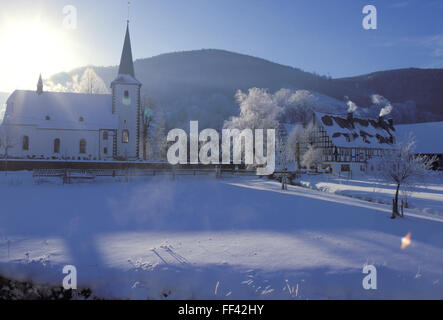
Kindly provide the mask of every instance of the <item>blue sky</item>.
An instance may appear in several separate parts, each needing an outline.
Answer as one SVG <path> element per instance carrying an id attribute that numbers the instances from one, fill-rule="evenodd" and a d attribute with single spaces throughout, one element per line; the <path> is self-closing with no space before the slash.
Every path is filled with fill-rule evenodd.
<path id="1" fill-rule="evenodd" d="M 255 56 L 320 74 L 341 77 L 362 74 L 381 70 L 410 67 L 443 68 L 443 0 L 362 1 L 358 0 L 273 0 L 132 0 L 131 5 L 131 34 L 135 58 L 144 58 L 168 52 L 209 48 L 223 49 Z M 121 0 L 54 0 L 38 1 L 20 0 L 10 1 L 0 0 L 0 32 L 11 34 L 17 21 L 28 21 L 36 18 L 57 32 L 58 36 L 51 46 L 50 39 L 42 31 L 41 42 L 36 48 L 27 48 L 20 56 L 22 60 L 29 58 L 36 70 L 39 63 L 35 51 L 39 53 L 40 60 L 46 59 L 46 67 L 41 71 L 46 73 L 61 69 L 68 70 L 74 67 L 88 64 L 99 65 L 116 65 L 119 61 L 127 16 L 127 1 Z M 362 8 L 368 4 L 376 5 L 378 15 L 378 30 L 363 30 L 362 23 L 363 17 Z M 67 30 L 63 28 L 63 7 L 69 4 L 75 6 L 78 14 L 77 29 Z M 13 59 L 17 46 L 0 37 L 0 45 L 8 50 Z M 8 86 L 0 74 L 0 91 Z M 8 67 L 21 61 L 6 61 Z M 10 22 L 5 28 L 5 16 Z"/>

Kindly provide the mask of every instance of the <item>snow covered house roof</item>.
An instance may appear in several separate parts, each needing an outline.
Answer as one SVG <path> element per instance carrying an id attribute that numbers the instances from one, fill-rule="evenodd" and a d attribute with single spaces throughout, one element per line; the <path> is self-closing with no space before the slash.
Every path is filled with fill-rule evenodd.
<path id="1" fill-rule="evenodd" d="M 397 137 L 399 141 L 403 141 L 408 139 L 411 133 L 416 141 L 416 145 L 415 152 L 422 154 L 443 154 L 443 144 L 442 140 L 443 134 L 443 122 L 426 122 L 428 123 L 405 124 L 396 126 L 397 132 Z"/>
<path id="2" fill-rule="evenodd" d="M 118 120 L 116 115 L 112 114 L 112 96 L 108 94 L 88 94 L 61 92 L 44 92 L 38 95 L 35 91 L 19 90 L 15 90 L 7 100 L 7 106 L 4 119 L 3 124 L 35 126 L 39 128 L 58 129 L 85 130 L 114 129 L 118 129 Z"/>
<path id="3" fill-rule="evenodd" d="M 391 120 L 385 120 L 384 118 L 374 119 L 365 119 L 354 117 L 352 113 L 348 113 L 348 115 L 335 115 L 322 113 L 314 111 L 316 121 L 325 129 L 334 146 L 346 147 L 367 148 L 378 148 L 382 149 L 391 148 L 395 141 L 394 132 L 395 134 L 395 129 Z"/>

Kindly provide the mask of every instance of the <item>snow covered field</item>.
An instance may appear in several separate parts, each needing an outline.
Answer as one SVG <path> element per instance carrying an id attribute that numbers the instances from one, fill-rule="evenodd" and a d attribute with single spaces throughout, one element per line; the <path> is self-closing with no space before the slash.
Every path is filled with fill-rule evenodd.
<path id="1" fill-rule="evenodd" d="M 405 218 L 391 220 L 388 205 L 290 185 L 287 191 L 282 191 L 279 183 L 267 179 L 249 178 L 177 177 L 174 181 L 169 177 L 150 177 L 127 183 L 105 180 L 66 185 L 57 180 L 36 184 L 28 172 L 0 174 L 0 274 L 7 277 L 61 285 L 63 277 L 62 268 L 68 263 L 76 266 L 79 286 L 90 287 L 94 295 L 105 298 L 164 299 L 327 299 L 423 298 L 443 299 L 443 217 L 434 213 L 423 214 L 415 209 L 407 209 Z M 412 202 L 417 207 L 423 204 L 436 212 L 443 213 L 443 182 L 422 191 Z M 372 186 L 363 181 L 356 181 L 349 185 L 336 181 L 329 181 L 327 187 L 332 191 L 372 194 Z M 377 269 L 377 290 L 365 290 L 362 286 L 364 264 L 373 264 Z M 404 250 L 400 249 L 401 240 L 409 231 L 412 243 Z M 319 187 L 320 181 L 309 181 Z"/>
<path id="2" fill-rule="evenodd" d="M 303 175 L 297 182 L 306 187 L 330 193 L 339 194 L 368 201 L 391 205 L 395 194 L 395 186 L 372 178 L 357 178 L 353 180 L 331 176 L 327 174 L 319 175 Z M 443 217 L 443 173 L 436 173 L 424 184 L 405 188 L 402 186 L 400 194 L 400 200 L 407 200 L 411 213 L 414 212 L 420 215 L 437 216 Z M 407 190 L 406 194 L 403 189 Z"/>

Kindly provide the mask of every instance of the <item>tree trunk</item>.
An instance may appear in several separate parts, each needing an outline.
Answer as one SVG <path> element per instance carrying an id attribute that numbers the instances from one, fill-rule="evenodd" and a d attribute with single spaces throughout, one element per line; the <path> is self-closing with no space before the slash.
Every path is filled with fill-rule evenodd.
<path id="1" fill-rule="evenodd" d="M 393 203 L 393 209 L 391 218 L 395 218 L 398 215 L 400 215 L 398 209 L 398 198 L 400 186 L 399 182 L 397 185 L 395 196 Z"/>

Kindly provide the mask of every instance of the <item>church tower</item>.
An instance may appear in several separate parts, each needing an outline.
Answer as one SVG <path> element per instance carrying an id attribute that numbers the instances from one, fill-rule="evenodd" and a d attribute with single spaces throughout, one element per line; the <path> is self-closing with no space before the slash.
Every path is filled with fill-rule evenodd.
<path id="1" fill-rule="evenodd" d="M 122 53 L 117 78 L 111 83 L 112 95 L 112 113 L 118 116 L 118 128 L 117 133 L 114 137 L 114 157 L 118 159 L 135 160 L 139 158 L 140 109 L 140 93 L 141 83 L 135 77 L 129 30 L 129 22 L 128 20 Z"/>

